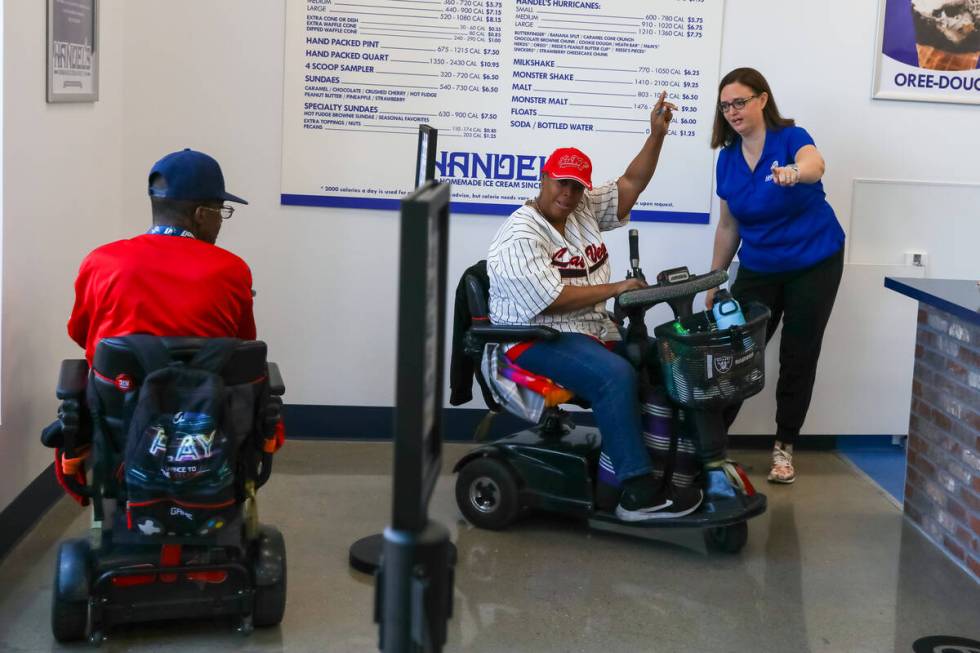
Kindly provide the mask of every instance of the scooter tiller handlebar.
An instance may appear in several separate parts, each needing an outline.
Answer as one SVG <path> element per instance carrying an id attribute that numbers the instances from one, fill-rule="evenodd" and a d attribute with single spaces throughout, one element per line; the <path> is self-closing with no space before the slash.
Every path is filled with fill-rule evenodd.
<path id="1" fill-rule="evenodd" d="M 648 309 L 659 303 L 686 297 L 692 298 L 700 292 L 709 290 L 719 286 L 728 280 L 728 273 L 724 270 L 717 270 L 696 276 L 692 276 L 684 281 L 668 284 L 658 284 L 639 289 L 624 292 L 617 297 L 615 303 L 615 311 L 617 315 L 636 309 Z"/>

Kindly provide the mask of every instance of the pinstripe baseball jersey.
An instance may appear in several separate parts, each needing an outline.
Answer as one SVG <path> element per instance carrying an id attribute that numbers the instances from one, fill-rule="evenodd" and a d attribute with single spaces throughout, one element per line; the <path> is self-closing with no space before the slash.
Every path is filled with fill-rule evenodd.
<path id="1" fill-rule="evenodd" d="M 617 218 L 618 190 L 615 180 L 584 192 L 581 202 L 567 219 L 564 236 L 529 204 L 519 207 L 501 226 L 491 244 L 487 260 L 487 267 L 490 284 L 489 316 L 492 323 L 502 325 L 545 325 L 564 332 L 581 333 L 605 340 L 619 340 L 620 336 L 606 309 L 604 301 L 594 306 L 560 314 L 542 314 L 558 298 L 564 285 L 586 286 L 609 283 L 610 273 L 607 250 L 600 233 L 626 225 L 628 217 L 621 221 Z"/>

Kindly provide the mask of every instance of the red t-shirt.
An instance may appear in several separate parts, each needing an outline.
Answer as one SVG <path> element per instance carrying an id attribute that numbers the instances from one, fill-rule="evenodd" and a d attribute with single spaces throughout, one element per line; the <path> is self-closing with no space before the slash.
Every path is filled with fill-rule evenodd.
<path id="1" fill-rule="evenodd" d="M 70 338 L 86 349 L 86 357 L 91 365 L 96 345 L 101 338 L 141 333 L 164 336 L 256 338 L 251 289 L 252 279 L 250 270 L 243 260 L 230 252 L 200 240 L 179 236 L 146 234 L 108 244 L 95 249 L 83 260 L 75 284 L 75 303 L 68 324 Z"/>

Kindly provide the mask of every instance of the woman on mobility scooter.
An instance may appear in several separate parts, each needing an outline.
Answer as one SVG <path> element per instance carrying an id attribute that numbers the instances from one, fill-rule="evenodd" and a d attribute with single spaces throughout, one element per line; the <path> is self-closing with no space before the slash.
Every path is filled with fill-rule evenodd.
<path id="1" fill-rule="evenodd" d="M 524 370 L 547 377 L 591 403 L 602 438 L 602 451 L 611 461 L 624 488 L 615 516 L 624 521 L 641 521 L 687 515 L 699 507 L 703 495 L 697 487 L 680 488 L 656 478 L 642 436 L 636 371 L 622 355 L 623 345 L 619 331 L 605 309 L 605 301 L 624 292 L 647 286 L 641 277 L 610 284 L 610 265 L 601 233 L 627 224 L 630 210 L 653 176 L 675 106 L 667 102 L 663 92 L 650 115 L 650 134 L 620 179 L 593 188 L 591 180 L 592 165 L 587 155 L 574 148 L 561 148 L 552 153 L 543 168 L 539 195 L 514 212 L 495 235 L 486 263 L 490 286 L 489 317 L 494 325 L 539 325 L 552 327 L 563 333 L 554 341 L 515 344 L 507 352 L 507 357 Z"/>

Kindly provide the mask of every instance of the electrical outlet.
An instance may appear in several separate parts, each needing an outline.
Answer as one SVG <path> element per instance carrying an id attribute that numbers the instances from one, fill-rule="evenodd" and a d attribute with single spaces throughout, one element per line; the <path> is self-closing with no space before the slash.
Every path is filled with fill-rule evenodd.
<path id="1" fill-rule="evenodd" d="M 920 251 L 906 251 L 904 259 L 905 265 L 920 267 L 925 267 L 927 264 L 927 260 L 928 256 L 926 252 Z"/>

